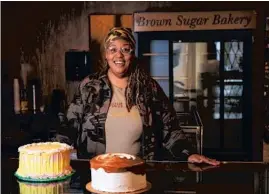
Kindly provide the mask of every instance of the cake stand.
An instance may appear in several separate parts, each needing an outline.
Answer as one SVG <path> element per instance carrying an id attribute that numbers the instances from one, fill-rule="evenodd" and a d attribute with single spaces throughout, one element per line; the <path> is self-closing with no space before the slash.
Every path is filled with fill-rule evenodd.
<path id="1" fill-rule="evenodd" d="M 151 183 L 149 182 L 147 182 L 147 184 L 146 188 L 135 191 L 129 192 L 108 192 L 96 190 L 92 187 L 91 182 L 90 182 L 86 184 L 86 189 L 91 192 L 98 194 L 126 194 L 124 193 L 129 194 L 139 194 L 147 191 L 151 189 Z"/>
<path id="2" fill-rule="evenodd" d="M 30 182 L 53 182 L 65 180 L 72 176 L 75 172 L 74 169 L 70 174 L 58 177 L 52 178 L 49 177 L 45 178 L 39 178 L 23 177 L 21 176 L 16 173 L 14 175 L 20 180 Z"/>

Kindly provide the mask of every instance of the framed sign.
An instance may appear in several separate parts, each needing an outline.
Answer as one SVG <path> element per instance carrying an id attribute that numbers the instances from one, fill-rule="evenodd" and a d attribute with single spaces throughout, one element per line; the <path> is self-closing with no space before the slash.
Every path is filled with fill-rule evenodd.
<path id="1" fill-rule="evenodd" d="M 133 14 L 134 32 L 159 31 L 169 31 L 192 30 L 223 30 L 232 29 L 230 30 L 239 29 L 256 29 L 256 15 L 254 11 L 220 11 L 216 12 L 138 12 Z"/>

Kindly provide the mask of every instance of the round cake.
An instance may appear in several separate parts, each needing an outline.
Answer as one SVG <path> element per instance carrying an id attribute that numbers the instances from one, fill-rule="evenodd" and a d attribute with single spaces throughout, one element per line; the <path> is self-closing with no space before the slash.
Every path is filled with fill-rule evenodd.
<path id="1" fill-rule="evenodd" d="M 91 176 L 91 184 L 92 188 L 99 191 L 108 192 L 132 192 L 147 188 L 146 174 L 145 171 L 145 162 L 138 157 L 132 155 L 121 153 L 109 153 L 107 154 L 99 155 L 90 160 Z"/>
<path id="2" fill-rule="evenodd" d="M 35 143 L 29 144 L 19 147 L 18 152 L 19 150 L 19 166 L 16 172 L 16 175 L 23 178 L 42 179 L 59 178 L 68 175 L 72 173 L 72 168 L 70 165 L 70 152 L 74 148 L 66 144 L 57 142 L 43 142 L 39 143 Z"/>

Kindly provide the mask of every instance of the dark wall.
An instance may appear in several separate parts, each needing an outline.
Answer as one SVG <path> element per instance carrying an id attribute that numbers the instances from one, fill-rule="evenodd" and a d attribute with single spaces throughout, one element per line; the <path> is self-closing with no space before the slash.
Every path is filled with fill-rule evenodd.
<path id="1" fill-rule="evenodd" d="M 81 10 L 82 10 L 83 2 L 1 2 L 1 51 L 2 75 L 7 73 L 10 81 L 13 77 L 19 75 L 20 50 L 23 49 L 26 56 L 34 52 L 35 48 L 40 46 L 37 42 L 37 36 L 41 36 L 44 35 L 44 26 L 50 21 L 57 24 L 62 14 L 68 14 L 73 13 L 76 15 L 80 14 Z"/>
<path id="2" fill-rule="evenodd" d="M 18 77 L 20 72 L 20 50 L 22 49 L 26 56 L 31 56 L 36 48 L 40 47 L 36 37 L 40 36 L 43 39 L 45 26 L 50 22 L 57 24 L 62 14 L 68 14 L 72 13 L 75 15 L 79 15 L 82 9 L 83 2 L 1 2 L 1 82 L 1 99 L 2 121 L 1 126 L 3 130 L 12 128 L 11 124 L 13 119 L 12 115 L 13 113 L 13 90 L 12 83 L 14 77 Z"/>

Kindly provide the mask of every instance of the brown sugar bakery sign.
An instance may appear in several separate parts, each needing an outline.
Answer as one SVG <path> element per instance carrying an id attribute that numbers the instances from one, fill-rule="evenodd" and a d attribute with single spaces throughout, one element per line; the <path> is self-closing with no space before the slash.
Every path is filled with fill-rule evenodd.
<path id="1" fill-rule="evenodd" d="M 205 30 L 228 29 L 252 29 L 256 28 L 256 15 L 254 11 L 221 11 L 217 12 L 141 12 L 133 14 L 134 20 L 134 32 L 153 31 L 167 31 L 190 30 Z"/>

